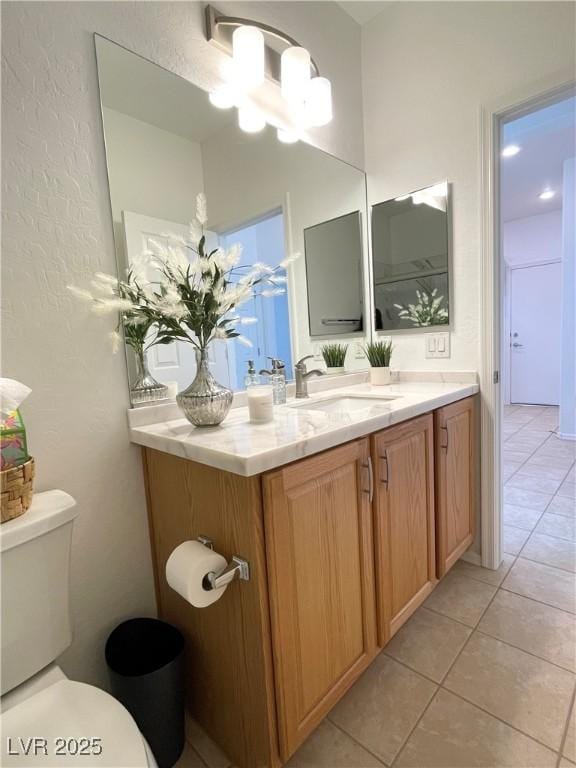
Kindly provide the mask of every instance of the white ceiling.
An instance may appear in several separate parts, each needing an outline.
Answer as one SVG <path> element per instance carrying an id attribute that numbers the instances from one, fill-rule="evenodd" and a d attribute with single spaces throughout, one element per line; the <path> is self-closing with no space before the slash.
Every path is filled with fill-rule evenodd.
<path id="1" fill-rule="evenodd" d="M 345 0 L 337 4 L 359 24 L 363 25 L 370 21 L 382 12 L 387 6 L 391 5 L 394 0 Z"/>
<path id="2" fill-rule="evenodd" d="M 200 144 L 208 137 L 223 128 L 234 116 L 227 112 L 213 108 L 207 110 L 208 94 L 188 81 L 116 44 L 97 37 L 98 67 L 101 97 L 103 106 L 120 112 Z"/>
<path id="3" fill-rule="evenodd" d="M 562 168 L 564 160 L 574 156 L 576 151 L 576 99 L 572 97 L 505 124 L 503 128 L 502 147 L 514 143 L 522 149 L 516 156 L 501 159 L 501 200 L 503 220 L 507 221 L 537 215 L 562 208 Z M 546 187 L 557 193 L 551 200 L 541 201 L 538 196 Z"/>

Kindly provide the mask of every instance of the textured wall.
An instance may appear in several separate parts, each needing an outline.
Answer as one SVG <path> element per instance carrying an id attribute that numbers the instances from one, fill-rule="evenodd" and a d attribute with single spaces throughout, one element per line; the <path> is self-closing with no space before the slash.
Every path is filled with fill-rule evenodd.
<path id="1" fill-rule="evenodd" d="M 84 284 L 93 270 L 113 271 L 114 256 L 92 32 L 103 34 L 206 88 L 214 85 L 222 55 L 203 40 L 201 4 L 185 2 L 10 2 L 2 5 L 3 81 L 3 304 L 2 374 L 23 380 L 34 389 L 25 410 L 31 448 L 38 461 L 38 490 L 60 487 L 77 497 L 80 515 L 75 528 L 73 555 L 73 586 L 74 644 L 61 660 L 68 675 L 90 682 L 105 683 L 102 649 L 104 637 L 119 619 L 136 614 L 151 614 L 155 611 L 139 450 L 129 445 L 126 422 L 127 388 L 124 358 L 111 356 L 106 335 L 112 323 L 89 316 L 64 290 L 67 283 Z M 316 136 L 323 148 L 359 165 L 363 160 L 359 27 L 332 3 L 233 3 L 234 12 L 279 25 L 314 51 L 321 68 L 334 80 L 336 120 Z M 224 13 L 232 4 L 220 3 Z"/>
<path id="2" fill-rule="evenodd" d="M 501 99 L 518 100 L 517 92 L 529 87 L 536 91 L 573 79 L 575 55 L 574 20 L 575 4 L 566 2 L 395 2 L 363 29 L 362 46 L 366 163 L 370 204 L 383 201 L 446 179 L 453 183 L 454 278 L 452 351 L 451 360 L 424 360 L 424 336 L 419 331 L 398 337 L 393 361 L 399 368 L 478 370 L 480 363 L 481 336 L 480 319 L 481 237 L 480 158 L 480 107 L 489 107 Z"/>

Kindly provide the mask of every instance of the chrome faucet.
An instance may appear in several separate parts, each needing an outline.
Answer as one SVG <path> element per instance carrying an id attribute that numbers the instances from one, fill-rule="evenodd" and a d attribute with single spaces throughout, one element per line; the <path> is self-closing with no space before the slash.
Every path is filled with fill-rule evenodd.
<path id="1" fill-rule="evenodd" d="M 299 360 L 295 365 L 295 372 L 296 392 L 295 397 L 298 399 L 307 398 L 309 397 L 307 389 L 307 379 L 311 376 L 315 375 L 319 376 L 324 375 L 324 372 L 319 369 L 313 369 L 307 372 L 306 365 L 306 360 L 313 359 L 314 355 L 307 355 Z"/>

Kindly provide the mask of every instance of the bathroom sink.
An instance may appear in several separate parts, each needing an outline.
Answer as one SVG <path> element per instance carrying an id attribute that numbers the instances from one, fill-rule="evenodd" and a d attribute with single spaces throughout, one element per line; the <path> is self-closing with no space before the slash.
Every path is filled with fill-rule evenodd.
<path id="1" fill-rule="evenodd" d="M 343 395 L 317 400 L 310 400 L 306 399 L 290 404 L 289 408 L 300 408 L 307 411 L 321 411 L 327 413 L 338 413 L 342 414 L 364 410 L 379 406 L 384 408 L 391 401 L 398 398 L 395 396 L 384 396 L 380 397 Z"/>

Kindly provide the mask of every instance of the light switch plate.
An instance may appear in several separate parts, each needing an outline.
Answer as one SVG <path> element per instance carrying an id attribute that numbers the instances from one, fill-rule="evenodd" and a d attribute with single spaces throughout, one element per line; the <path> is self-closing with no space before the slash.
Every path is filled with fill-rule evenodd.
<path id="1" fill-rule="evenodd" d="M 450 358 L 450 332 L 441 332 L 443 333 L 427 334 L 425 338 L 425 358 Z"/>

